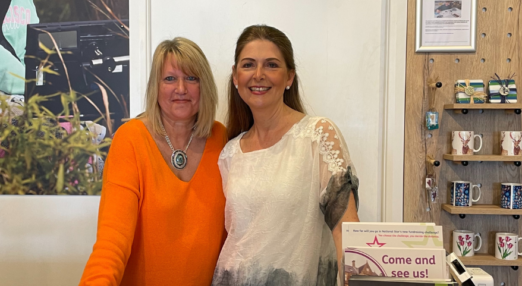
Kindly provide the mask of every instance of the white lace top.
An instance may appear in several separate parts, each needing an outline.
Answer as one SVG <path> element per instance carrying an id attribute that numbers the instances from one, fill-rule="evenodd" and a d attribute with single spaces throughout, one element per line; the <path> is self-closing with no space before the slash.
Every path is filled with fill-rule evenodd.
<path id="1" fill-rule="evenodd" d="M 242 152 L 239 142 L 244 133 L 229 141 L 221 153 L 219 163 L 226 198 L 225 217 L 225 224 L 228 235 L 220 255 L 214 276 L 213 285 L 300 285 L 337 285 L 337 264 L 336 251 L 331 230 L 345 213 L 351 190 L 357 202 L 358 181 L 344 139 L 334 124 L 326 118 L 306 116 L 288 131 L 279 142 L 269 148 L 246 153 Z"/>

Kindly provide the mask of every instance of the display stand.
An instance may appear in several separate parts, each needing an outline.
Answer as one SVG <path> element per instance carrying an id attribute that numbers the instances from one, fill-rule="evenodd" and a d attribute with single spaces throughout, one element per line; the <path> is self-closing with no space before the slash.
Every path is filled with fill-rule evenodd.
<path id="1" fill-rule="evenodd" d="M 477 51 L 473 53 L 415 53 L 415 0 L 408 0 L 407 72 L 405 114 L 404 218 L 404 222 L 433 222 L 444 227 L 444 248 L 451 253 L 452 231 L 458 229 L 470 230 L 479 233 L 483 241 L 483 246 L 475 257 L 462 259 L 466 266 L 478 265 L 495 278 L 495 285 L 522 285 L 522 270 L 516 270 L 520 260 L 508 262 L 494 258 L 494 241 L 496 232 L 511 232 L 520 234 L 521 220 L 514 219 L 514 215 L 521 215 L 518 211 L 496 209 L 500 202 L 500 183 L 505 182 L 521 183 L 521 168 L 516 166 L 514 162 L 521 162 L 522 158 L 513 158 L 500 157 L 500 131 L 515 130 L 522 130 L 521 104 L 484 104 L 456 105 L 453 85 L 457 79 L 481 79 L 486 83 L 496 73 L 504 77 L 515 72 L 518 76 L 514 78 L 518 85 L 522 87 L 522 73 L 520 57 L 522 42 L 520 32 L 522 21 L 520 21 L 520 2 L 512 0 L 477 0 Z M 476 206 L 465 211 L 457 210 L 445 205 L 449 203 L 449 181 L 463 180 L 482 184 L 482 197 Z M 451 153 L 451 131 L 468 130 L 483 135 L 483 146 L 481 151 L 467 159 L 445 155 Z M 439 115 L 439 129 L 427 130 L 425 126 L 425 115 L 429 108 L 427 80 L 436 78 L 444 84 L 437 92 L 435 108 Z M 439 189 L 437 201 L 429 205 L 430 211 L 427 211 L 427 193 L 425 189 L 425 181 L 428 158 L 439 161 L 440 165 L 435 170 Z"/>
<path id="2" fill-rule="evenodd" d="M 397 279 L 396 281 L 382 281 L 377 278 L 367 277 L 354 277 L 349 280 L 349 286 L 437 286 L 450 285 L 455 286 L 459 285 L 455 282 L 435 282 L 429 281 L 421 282 L 417 282 L 402 280 Z"/>

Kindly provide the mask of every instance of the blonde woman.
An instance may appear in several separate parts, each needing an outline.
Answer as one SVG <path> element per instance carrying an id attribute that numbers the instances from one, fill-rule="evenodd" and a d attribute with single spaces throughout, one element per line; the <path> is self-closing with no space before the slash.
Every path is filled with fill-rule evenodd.
<path id="1" fill-rule="evenodd" d="M 146 96 L 146 110 L 141 116 L 126 123 L 118 129 L 112 143 L 105 168 L 99 214 L 97 239 L 79 285 L 210 285 L 218 256 L 226 235 L 224 227 L 224 207 L 225 203 L 217 161 L 219 154 L 226 142 L 226 131 L 223 125 L 215 121 L 217 101 L 217 90 L 209 64 L 201 49 L 191 41 L 181 37 L 161 43 L 155 50 Z"/>

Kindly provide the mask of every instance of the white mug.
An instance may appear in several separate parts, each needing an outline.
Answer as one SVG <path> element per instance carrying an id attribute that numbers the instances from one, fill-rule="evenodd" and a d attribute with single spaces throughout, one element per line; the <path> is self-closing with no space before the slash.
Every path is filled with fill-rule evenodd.
<path id="1" fill-rule="evenodd" d="M 500 141 L 501 149 L 501 155 L 512 156 L 522 155 L 520 144 L 520 143 L 522 139 L 522 132 L 518 131 L 501 131 Z"/>
<path id="2" fill-rule="evenodd" d="M 522 237 L 519 238 L 517 234 L 511 233 L 496 233 L 495 248 L 495 256 L 497 259 L 508 260 L 514 260 L 518 259 L 518 255 L 522 255 L 522 253 L 518 253 L 518 241 L 522 239 Z"/>
<path id="3" fill-rule="evenodd" d="M 474 252 L 479 250 L 482 245 L 482 240 L 479 234 L 474 234 L 473 232 L 466 230 L 453 230 L 453 252 L 458 256 L 463 256 L 467 257 L 474 256 Z M 478 245 L 475 249 L 475 237 L 478 241 Z"/>
<path id="4" fill-rule="evenodd" d="M 452 181 L 450 189 L 450 204 L 454 206 L 458 206 L 465 207 L 472 206 L 472 203 L 479 201 L 481 196 L 481 189 L 479 185 L 472 185 L 472 183 L 468 181 Z M 478 194 L 477 198 L 473 198 L 474 191 L 473 191 L 474 188 L 478 189 Z"/>
<path id="5" fill-rule="evenodd" d="M 472 154 L 481 150 L 482 144 L 482 137 L 479 135 L 474 135 L 474 131 L 452 131 L 452 154 L 457 155 L 474 155 Z M 480 145 L 478 149 L 474 149 L 474 138 L 479 137 Z"/>

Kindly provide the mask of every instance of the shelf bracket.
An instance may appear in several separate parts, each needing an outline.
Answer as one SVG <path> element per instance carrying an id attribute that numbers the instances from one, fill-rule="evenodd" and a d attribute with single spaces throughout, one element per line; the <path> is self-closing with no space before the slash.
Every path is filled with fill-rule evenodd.
<path id="1" fill-rule="evenodd" d="M 459 216 L 462 220 L 463 219 L 466 217 L 466 214 L 459 214 Z"/>
<path id="2" fill-rule="evenodd" d="M 459 114 L 468 114 L 469 110 L 468 112 L 468 109 L 454 109 L 454 113 Z"/>
<path id="3" fill-rule="evenodd" d="M 519 267 L 517 266 L 511 266 L 512 269 L 516 271 L 516 269 L 517 271 Z"/>
<path id="4" fill-rule="evenodd" d="M 513 218 L 517 220 L 520 219 L 520 215 L 513 215 Z"/>
<path id="5" fill-rule="evenodd" d="M 512 114 L 514 113 L 518 115 L 521 114 L 521 109 L 507 109 L 504 111 L 508 114 Z"/>

